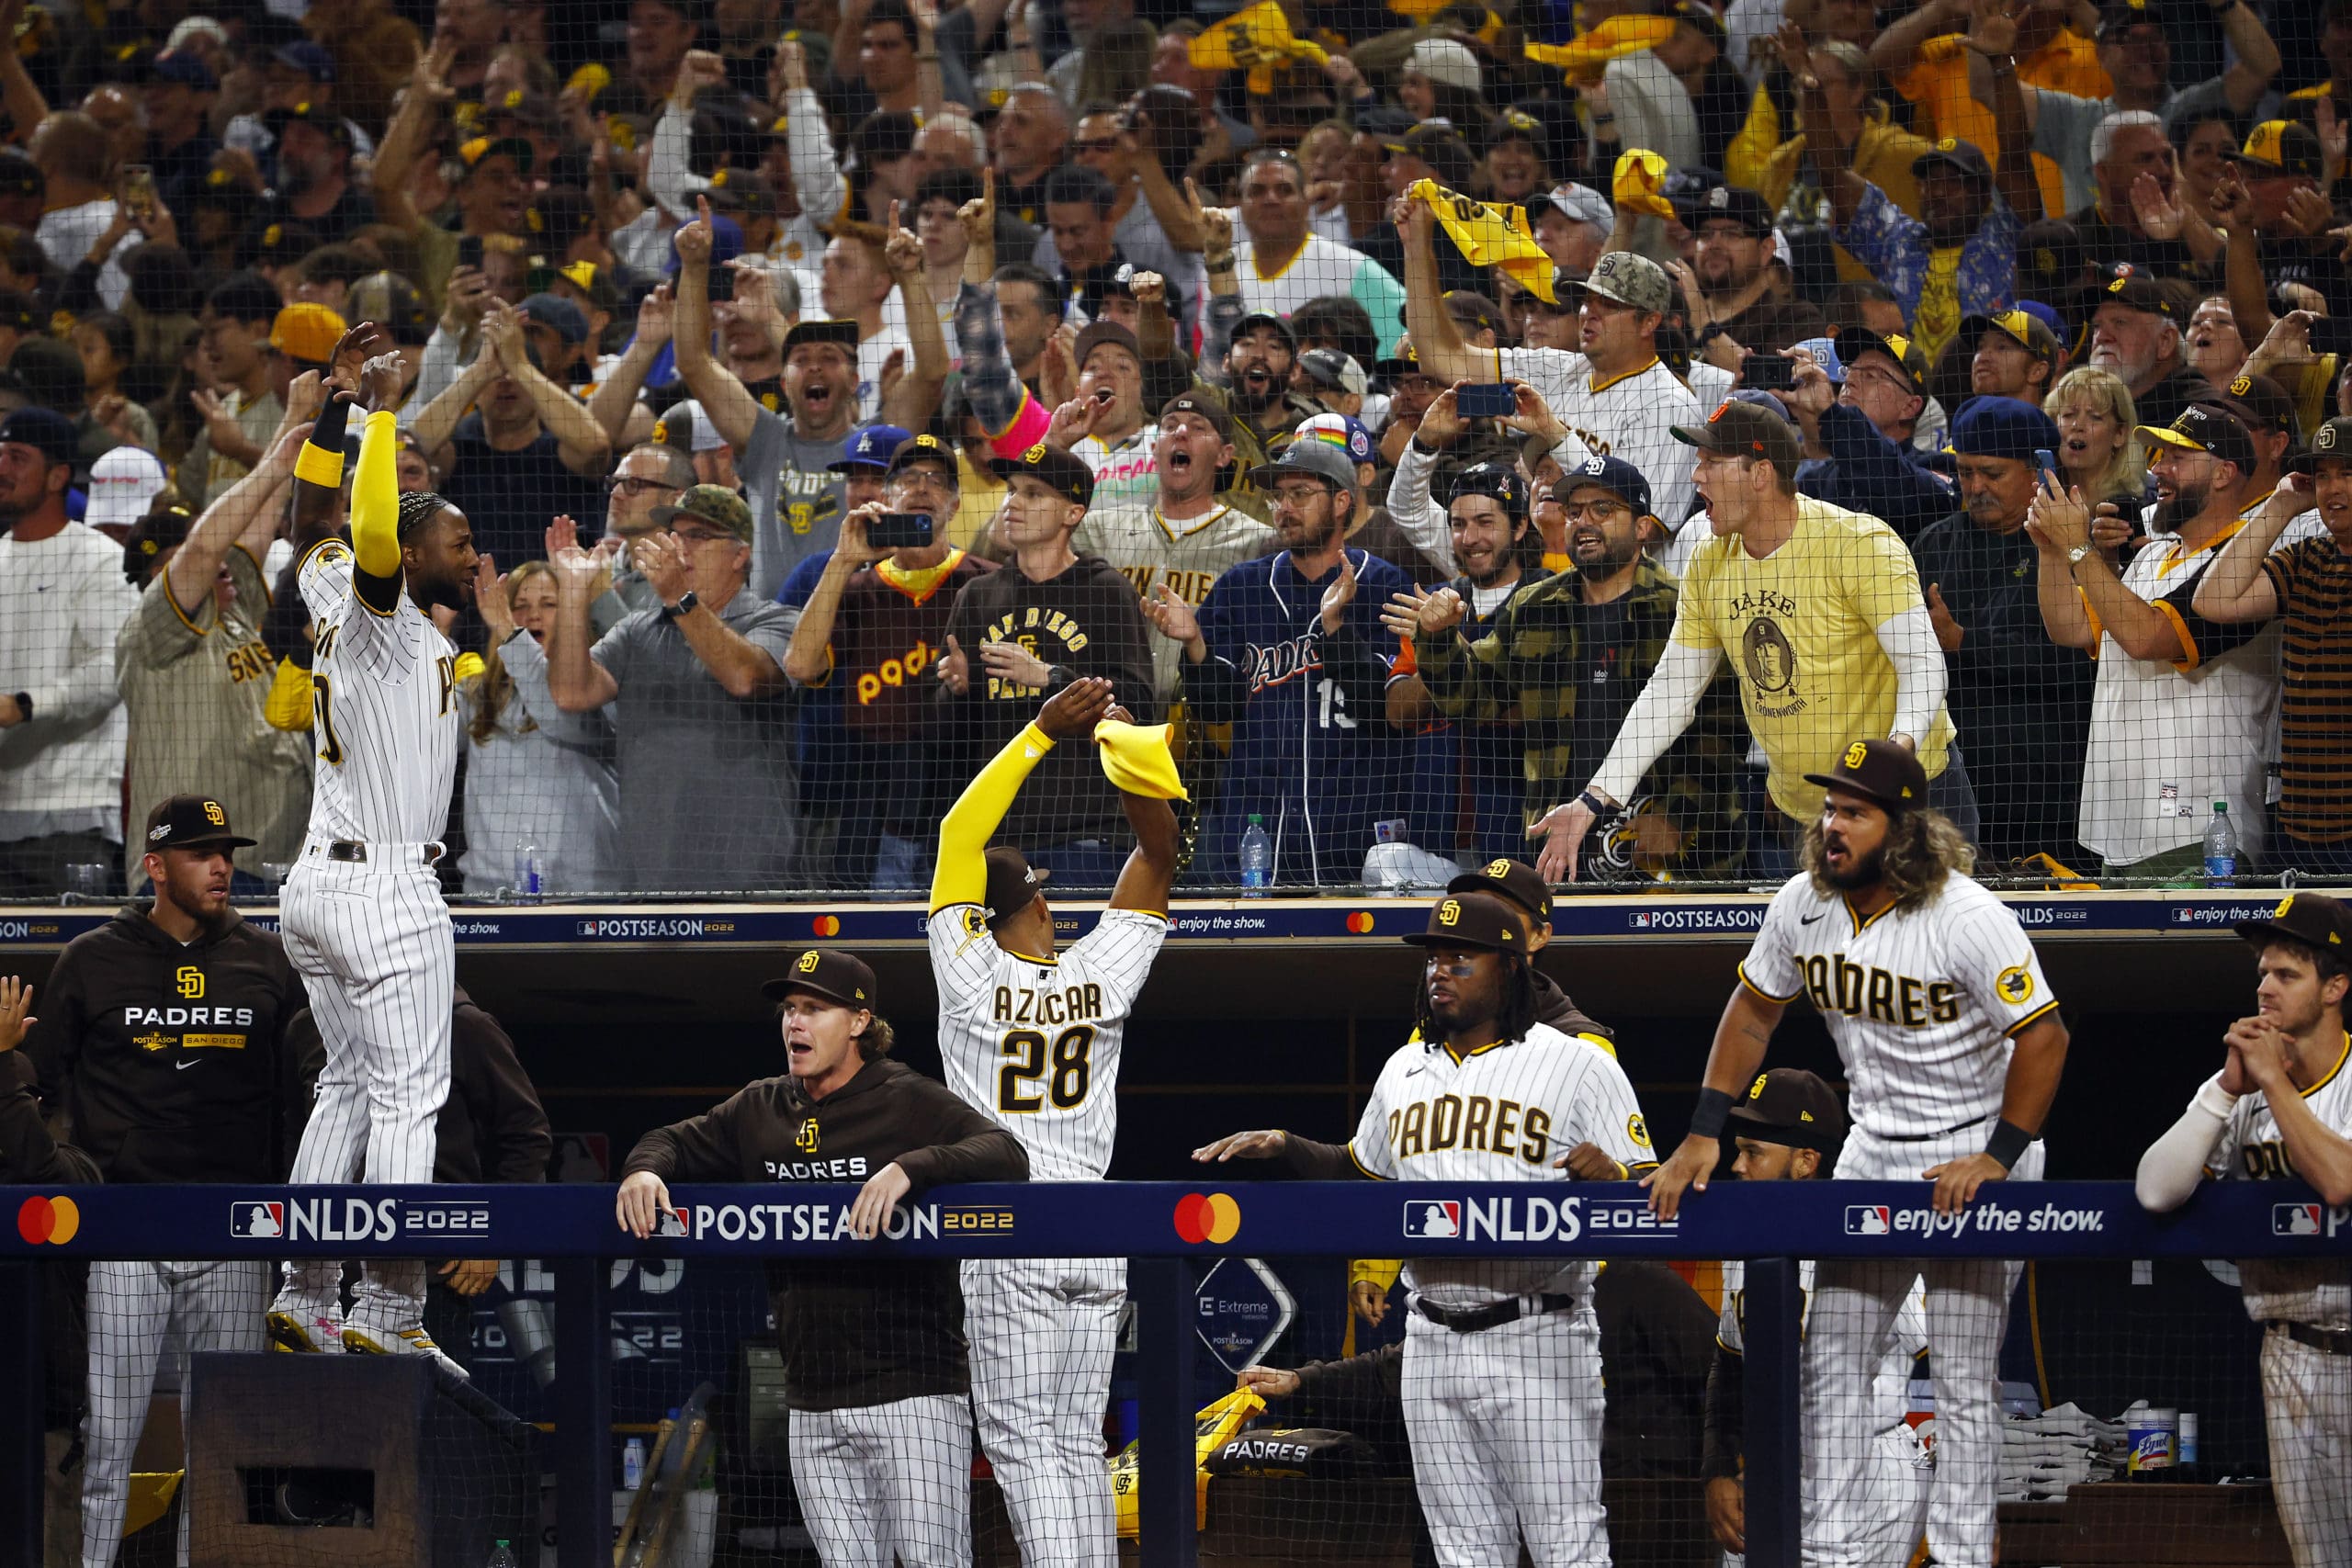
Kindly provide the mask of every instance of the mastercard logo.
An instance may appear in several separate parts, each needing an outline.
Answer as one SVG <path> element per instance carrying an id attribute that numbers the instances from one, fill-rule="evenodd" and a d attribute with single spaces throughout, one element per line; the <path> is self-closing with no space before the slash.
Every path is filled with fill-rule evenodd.
<path id="1" fill-rule="evenodd" d="M 1201 1194 L 1194 1193 L 1181 1199 L 1174 1209 L 1173 1224 L 1179 1238 L 1189 1244 L 1221 1244 L 1233 1240 L 1240 1225 L 1240 1212 L 1237 1201 L 1226 1193 Z"/>
<path id="2" fill-rule="evenodd" d="M 30 1246 L 46 1243 L 62 1246 L 71 1241 L 78 1232 L 80 1222 L 78 1205 L 66 1196 L 51 1199 L 36 1196 L 26 1199 L 18 1211 L 17 1225 L 21 1237 Z"/>
<path id="3" fill-rule="evenodd" d="M 812 929 L 815 935 L 821 937 L 831 937 L 837 935 L 841 929 L 841 922 L 837 917 L 827 915 L 816 917 L 812 921 Z"/>

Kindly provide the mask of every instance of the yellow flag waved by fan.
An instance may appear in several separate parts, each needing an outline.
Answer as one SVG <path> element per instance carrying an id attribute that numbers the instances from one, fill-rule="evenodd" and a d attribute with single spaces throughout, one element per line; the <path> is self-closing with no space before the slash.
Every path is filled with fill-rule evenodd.
<path id="1" fill-rule="evenodd" d="M 1670 201 L 1662 192 L 1668 171 L 1667 162 L 1659 153 L 1643 149 L 1629 149 L 1619 155 L 1612 175 L 1612 200 L 1621 209 L 1669 220 L 1678 216 Z"/>
<path id="2" fill-rule="evenodd" d="M 1524 45 L 1525 57 L 1557 67 L 1573 75 L 1595 74 L 1610 61 L 1645 51 L 1672 35 L 1677 23 L 1673 17 L 1632 14 L 1611 17 L 1592 30 L 1578 35 L 1563 46 L 1532 42 Z"/>
<path id="3" fill-rule="evenodd" d="M 1429 178 L 1415 182 L 1406 194 L 1429 205 L 1450 237 L 1475 267 L 1500 267 L 1518 286 L 1548 303 L 1557 303 L 1554 285 L 1555 263 L 1534 240 L 1523 207 L 1498 207 L 1447 190 Z"/>
<path id="4" fill-rule="evenodd" d="M 1204 70 L 1241 68 L 1248 72 L 1247 89 L 1259 96 L 1272 92 L 1276 67 L 1300 61 L 1319 66 L 1328 62 L 1329 55 L 1321 46 L 1295 37 L 1277 0 L 1263 0 L 1208 29 L 1188 44 L 1190 62 Z"/>
<path id="5" fill-rule="evenodd" d="M 1387 9 L 1416 23 L 1421 23 L 1450 8 L 1456 0 L 1385 0 Z"/>
<path id="6" fill-rule="evenodd" d="M 1093 736 L 1103 772 L 1114 787 L 1125 793 L 1163 800 L 1189 800 L 1189 794 L 1180 776 L 1170 744 L 1171 726 L 1166 724 L 1145 727 L 1106 718 L 1098 722 Z"/>

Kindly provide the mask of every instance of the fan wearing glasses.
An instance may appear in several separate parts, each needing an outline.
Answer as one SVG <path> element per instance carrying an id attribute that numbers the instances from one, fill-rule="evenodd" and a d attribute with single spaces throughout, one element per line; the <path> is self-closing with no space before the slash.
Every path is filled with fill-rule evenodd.
<path id="1" fill-rule="evenodd" d="M 604 535 L 593 552 L 611 571 L 610 586 L 592 602 L 591 614 L 594 633 L 601 637 L 631 612 L 657 607 L 658 598 L 634 558 L 634 545 L 662 528 L 653 516 L 656 508 L 672 504 L 696 481 L 691 460 L 673 446 L 650 441 L 633 447 L 623 457 L 612 476 L 604 481 L 607 501 Z"/>

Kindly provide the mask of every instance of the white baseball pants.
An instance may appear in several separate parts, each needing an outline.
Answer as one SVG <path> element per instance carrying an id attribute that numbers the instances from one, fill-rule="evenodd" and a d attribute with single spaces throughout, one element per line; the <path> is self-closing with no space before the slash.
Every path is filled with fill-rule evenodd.
<path id="1" fill-rule="evenodd" d="M 2264 1336 L 2259 1362 L 2275 1501 L 2297 1568 L 2352 1568 L 2352 1495 L 2347 1495 L 2347 1477 L 2352 1477 L 2352 1358 L 2335 1356 L 2291 1339 L 2275 1328 Z"/>
<path id="2" fill-rule="evenodd" d="M 1587 1292 L 1570 1311 L 1532 1314 L 1493 1328 L 1461 1334 L 1408 1310 L 1401 1392 L 1419 1496 L 1437 1560 L 1447 1568 L 1490 1568 L 1517 1562 L 1522 1540 L 1536 1568 L 1607 1568 L 1611 1556 L 1601 1490 L 1602 1384 L 1597 1321 Z"/>
<path id="3" fill-rule="evenodd" d="M 971 1420 L 963 1396 L 924 1395 L 882 1404 L 822 1412 L 791 1411 L 787 1451 L 804 1520 L 825 1568 L 889 1568 L 894 1560 L 907 1568 L 965 1568 L 971 1561 L 970 1490 Z"/>
<path id="4" fill-rule="evenodd" d="M 1102 1432 L 1118 1321 L 1126 1293 L 1124 1259 L 967 1259 L 960 1267 L 978 1435 L 1008 1506 L 1023 1562 L 1033 1568 L 1118 1568 L 1117 1536 Z"/>

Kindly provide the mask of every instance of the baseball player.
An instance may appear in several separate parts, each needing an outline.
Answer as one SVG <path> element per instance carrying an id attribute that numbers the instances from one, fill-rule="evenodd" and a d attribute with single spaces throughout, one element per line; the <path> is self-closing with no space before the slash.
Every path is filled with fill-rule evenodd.
<path id="1" fill-rule="evenodd" d="M 937 1568 L 971 1562 L 969 1377 L 956 1275 L 945 1261 L 815 1260 L 775 1261 L 768 1271 L 783 1351 L 791 1470 L 805 1520 L 823 1563 Z M 940 1183 L 1024 1179 L 1030 1164 L 1017 1140 L 940 1085 L 888 1058 L 893 1032 L 875 1010 L 879 989 L 869 965 L 845 952 L 811 948 L 762 990 L 775 1003 L 789 1065 L 786 1074 L 754 1082 L 705 1115 L 648 1133 L 631 1151 L 616 1202 L 621 1228 L 642 1239 L 673 1209 L 666 1180 L 863 1182 L 846 1226 L 860 1240 L 888 1232 L 899 1201 Z"/>
<path id="2" fill-rule="evenodd" d="M 1908 1387 L 1915 1360 L 1928 1347 L 1924 1299 L 1915 1279 L 1876 1363 L 1868 1429 L 1840 1438 L 1873 1506 L 1855 1522 L 1854 1560 L 1879 1568 L 1901 1568 L 1911 1561 L 1925 1527 L 1932 1462 L 1908 1420 Z M 1800 1069 L 1776 1068 L 1759 1075 L 1729 1114 L 1735 1124 L 1735 1178 L 1750 1182 L 1826 1179 L 1847 1123 L 1834 1089 L 1816 1075 Z M 1702 1469 L 1710 1529 L 1726 1551 L 1726 1568 L 1744 1562 L 1744 1262 L 1733 1259 L 1723 1264 L 1721 1313 L 1714 1365 L 1709 1376 Z M 1810 1300 L 1815 1267 L 1809 1259 L 1801 1265 L 1801 1287 Z"/>
<path id="3" fill-rule="evenodd" d="M 1536 1566 L 1607 1562 L 1611 1554 L 1601 1499 L 1602 1393 L 1592 1263 L 1552 1258 L 1497 1260 L 1421 1258 L 1405 1262 L 1409 1306 L 1401 1388 L 1419 1497 L 1439 1562 L 1450 1568 L 1486 1568 L 1516 1561 L 1522 1542 Z M 1333 1146 L 1276 1130 L 1235 1134 L 1194 1152 L 1196 1161 L 1282 1157 L 1301 1176 L 1443 1181 L 1568 1181 L 1594 1169 L 1611 1179 L 1648 1170 L 1655 1162 L 1634 1091 L 1612 1055 L 1540 1022 L 1524 913 L 1491 895 L 1465 892 L 1437 902 L 1425 932 L 1403 940 L 1429 949 L 1419 1008 L 1419 1034 L 1385 1064 L 1350 1144 Z M 1452 1215 L 1437 1204 L 1417 1223 L 1430 1236 L 1458 1234 Z"/>
<path id="4" fill-rule="evenodd" d="M 244 922 L 229 902 L 233 851 L 254 841 L 234 834 L 223 806 L 205 796 L 177 795 L 159 803 L 146 818 L 141 869 L 155 889 L 152 904 L 132 907 L 68 945 L 51 978 L 26 1048 L 51 1102 L 67 1109 L 79 1144 L 109 1182 L 267 1182 L 278 1178 L 291 1077 L 282 1037 L 304 996 L 278 938 Z M 185 1350 L 261 1351 L 270 1268 L 265 1261 L 100 1261 L 90 1263 L 87 1301 L 87 1414 L 84 1427 L 82 1561 L 85 1568 L 111 1568 L 124 1531 L 131 1465 L 169 1339 Z M 178 1544 L 186 1561 L 187 1523 L 184 1511 Z"/>
<path id="5" fill-rule="evenodd" d="M 435 1118 L 448 1093 L 455 960 L 451 925 L 435 873 L 467 707 L 458 688 L 458 650 L 427 614 L 433 606 L 465 607 L 479 564 L 466 517 L 435 493 L 397 491 L 395 421 L 401 364 L 382 329 L 362 322 L 337 350 L 369 353 L 358 374 L 368 414 L 351 496 L 351 543 L 329 539 L 312 547 L 297 570 L 300 590 L 315 625 L 313 732 L 319 759 L 308 835 L 283 893 L 283 928 L 288 956 L 306 979 L 327 1056 L 290 1179 L 297 1183 L 429 1183 L 433 1173 Z M 340 1266 L 331 1259 L 294 1264 L 268 1315 L 270 1337 L 284 1349 L 426 1355 L 458 1373 L 424 1329 L 424 1265 L 409 1259 L 368 1264 L 347 1318 L 337 1314 Z M 303 453 L 297 472 L 322 484 L 340 476 L 341 447 Z"/>
<path id="6" fill-rule="evenodd" d="M 1821 811 L 1805 828 L 1802 872 L 1776 893 L 1717 1030 L 1689 1136 L 1647 1181 L 1657 1213 L 1671 1217 L 1687 1188 L 1704 1191 L 1733 1099 L 1752 1085 L 1783 1010 L 1803 995 L 1822 1017 L 1847 1069 L 1853 1126 L 1839 1159 L 1841 1179 L 1930 1179 L 1936 1213 L 1958 1213 L 1987 1180 L 2039 1179 L 2045 1160 L 2038 1136 L 2063 1068 L 2068 1036 L 2031 946 L 2013 916 L 1969 874 L 1973 855 L 1948 818 L 1927 807 L 1928 777 L 1917 756 L 1896 741 L 1872 739 L 1848 744 L 1830 773 L 1804 775 L 1825 791 Z M 1871 1384 L 1889 1330 L 1922 1269 L 1916 1261 L 1820 1261 L 1800 1368 L 1804 1429 L 1803 1526 L 1808 1562 L 1855 1562 L 1874 1499 L 1847 1435 L 1870 1429 Z M 1998 1357 L 2019 1264 L 1997 1259 L 1959 1259 L 1925 1264 L 1938 1428 L 1938 1461 L 1927 1523 L 1931 1556 L 1949 1568 L 1984 1568 L 1992 1562 L 1999 1448 Z"/>
<path id="7" fill-rule="evenodd" d="M 2158 1213 L 2180 1207 L 2203 1179 L 2303 1180 L 2332 1207 L 2352 1202 L 2352 1036 L 2346 1032 L 2346 998 L 2352 989 L 2352 906 L 2322 895 L 2297 892 L 2280 902 L 2269 917 L 2235 927 L 2258 951 L 2257 1011 L 2228 1028 L 2224 1066 L 2200 1087 L 2182 1117 L 2142 1156 L 2135 1183 L 2141 1204 Z M 2345 1488 L 2344 1455 L 2352 1450 L 2352 1273 L 2344 1263 L 2249 1258 L 2238 1263 L 2247 1314 L 2267 1327 L 2259 1357 L 2273 1486 L 2279 1517 L 2298 1568 L 2344 1568 L 2352 1562 L 2352 1501 Z"/>
<path id="8" fill-rule="evenodd" d="M 943 821 L 927 931 L 940 1004 L 938 1036 L 945 1082 L 970 1105 L 1011 1132 L 1027 1152 L 1032 1180 L 1099 1180 L 1105 1175 L 1115 1140 L 1117 1073 L 1125 1024 L 1167 931 L 1167 900 L 1178 862 L 1179 834 L 1169 797 L 1182 793 L 1162 742 L 1147 778 L 1109 751 L 1104 758 L 1137 840 L 1096 929 L 1061 952 L 1038 875 L 1015 848 L 984 850 L 1026 775 L 1057 742 L 1087 740 L 1114 710 L 1107 680 L 1072 681 L 975 778 Z M 1028 1258 L 968 1260 L 961 1268 L 979 1436 L 1003 1492 L 1023 1562 L 1116 1567 L 1115 1519 L 1101 1433 L 1125 1279 L 1120 1259 Z"/>

